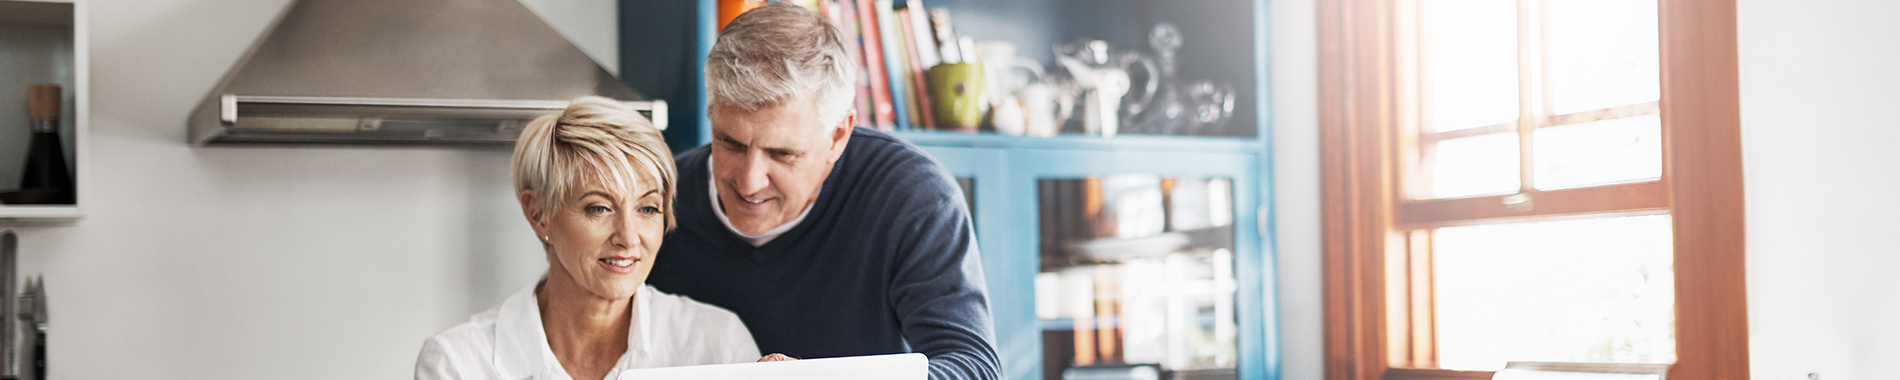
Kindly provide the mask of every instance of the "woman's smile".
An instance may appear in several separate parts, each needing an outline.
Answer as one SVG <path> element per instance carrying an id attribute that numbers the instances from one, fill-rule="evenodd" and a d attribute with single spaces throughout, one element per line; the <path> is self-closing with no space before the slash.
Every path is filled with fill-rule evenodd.
<path id="1" fill-rule="evenodd" d="M 618 274 L 633 274 L 636 270 L 635 265 L 642 260 L 636 256 L 626 256 L 624 257 L 610 257 L 597 259 L 597 262 L 605 269 L 611 273 Z"/>

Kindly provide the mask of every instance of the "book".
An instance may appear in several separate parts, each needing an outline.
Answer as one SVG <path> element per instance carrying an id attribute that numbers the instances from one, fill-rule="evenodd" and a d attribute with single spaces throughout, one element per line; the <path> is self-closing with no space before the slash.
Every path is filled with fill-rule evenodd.
<path id="1" fill-rule="evenodd" d="M 860 32 L 863 57 L 862 66 L 867 75 L 871 104 L 877 129 L 889 131 L 895 127 L 895 109 L 890 95 L 888 74 L 886 70 L 882 44 L 876 20 L 876 5 L 873 0 L 854 0 L 857 10 L 857 24 Z"/>
<path id="2" fill-rule="evenodd" d="M 922 115 L 924 110 L 920 105 L 918 92 L 921 87 L 917 85 L 916 80 L 913 47 L 907 33 L 908 29 L 906 24 L 908 9 L 904 8 L 897 8 L 892 11 L 892 19 L 894 23 L 894 32 L 892 40 L 897 42 L 898 47 L 890 52 L 896 55 L 898 63 L 893 71 L 898 72 L 899 76 L 894 79 L 901 83 L 903 101 L 910 117 L 909 123 L 899 124 L 904 128 L 911 128 L 920 127 L 925 124 Z"/>
<path id="3" fill-rule="evenodd" d="M 896 14 L 899 26 L 904 37 L 908 76 L 910 83 L 910 93 L 916 106 L 914 126 L 930 129 L 935 129 L 934 117 L 926 72 L 928 67 L 936 65 L 924 57 L 924 52 L 935 50 L 933 46 L 918 38 L 917 30 L 915 22 L 925 10 L 917 5 L 917 0 L 910 0 L 904 8 L 897 9 Z"/>
<path id="4" fill-rule="evenodd" d="M 939 46 L 935 41 L 929 20 L 929 10 L 923 6 L 921 0 L 906 0 L 906 8 L 911 10 L 908 18 L 910 38 L 914 41 L 915 51 L 919 59 L 920 66 L 925 70 L 942 62 Z"/>
<path id="5" fill-rule="evenodd" d="M 862 48 L 862 38 L 856 22 L 856 9 L 855 2 L 851 0 L 827 0 L 828 16 L 844 37 L 843 43 L 852 60 L 858 68 L 854 73 L 855 88 L 853 106 L 857 116 L 853 126 L 877 127 L 876 118 L 873 112 L 872 99 L 870 95 L 869 71 L 864 62 Z"/>
<path id="6" fill-rule="evenodd" d="M 901 38 L 892 16 L 893 0 L 871 0 L 876 4 L 872 14 L 881 45 L 881 54 L 887 82 L 888 97 L 896 100 L 891 101 L 893 119 L 897 128 L 906 128 L 912 125 L 908 111 L 902 98 L 907 85 L 903 79 L 902 51 L 897 39 Z"/>
<path id="7" fill-rule="evenodd" d="M 949 11 L 944 8 L 932 8 L 929 12 L 929 18 L 936 43 L 940 50 L 940 55 L 943 62 L 950 62 L 954 63 L 967 62 L 958 43 L 958 38 L 951 23 Z"/>

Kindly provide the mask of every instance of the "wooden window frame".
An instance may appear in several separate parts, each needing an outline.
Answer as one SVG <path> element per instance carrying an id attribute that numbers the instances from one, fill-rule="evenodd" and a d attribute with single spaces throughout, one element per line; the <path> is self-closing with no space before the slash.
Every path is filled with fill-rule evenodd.
<path id="1" fill-rule="evenodd" d="M 1596 212 L 1604 208 L 1671 214 L 1674 242 L 1677 361 L 1670 369 L 1670 379 L 1748 380 L 1742 181 L 1734 0 L 1659 0 L 1661 99 L 1657 104 L 1663 121 L 1663 180 L 1574 190 L 1535 191 L 1537 207 L 1531 211 L 1511 210 L 1500 196 L 1406 201 L 1396 176 L 1403 174 L 1408 154 L 1399 150 L 1420 138 L 1400 127 L 1416 122 L 1421 107 L 1405 98 L 1417 93 L 1417 70 L 1402 63 L 1415 58 L 1402 47 L 1416 44 L 1415 21 L 1402 17 L 1416 11 L 1408 0 L 1318 0 L 1318 18 L 1323 220 L 1323 267 L 1326 378 L 1332 380 L 1441 379 L 1490 379 L 1492 372 L 1433 369 L 1431 329 L 1416 325 L 1429 322 L 1431 293 L 1410 285 L 1430 281 L 1430 268 L 1419 269 L 1429 258 L 1405 254 L 1410 246 L 1430 245 L 1429 234 L 1405 233 L 1450 218 L 1474 223 L 1529 216 L 1548 218 Z M 1635 109 L 1559 115 L 1552 118 L 1594 118 Z M 1536 120 L 1568 123 L 1576 120 Z"/>

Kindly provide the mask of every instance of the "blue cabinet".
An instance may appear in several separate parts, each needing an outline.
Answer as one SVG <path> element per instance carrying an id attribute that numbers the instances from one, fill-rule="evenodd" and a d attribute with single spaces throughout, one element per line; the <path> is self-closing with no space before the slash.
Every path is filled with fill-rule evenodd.
<path id="1" fill-rule="evenodd" d="M 1078 358 L 1063 365 L 1075 365 L 1090 355 L 1049 351 L 1061 334 L 1086 335 L 1112 330 L 1083 327 L 1118 326 L 1105 336 L 1128 344 L 1093 354 L 1111 365 L 1158 353 L 1120 325 L 1136 319 L 1075 318 L 1050 305 L 1051 283 L 1063 281 L 1049 258 L 1088 249 L 1050 248 L 1049 223 L 1076 223 L 1048 215 L 1049 200 L 1064 197 L 1048 188 L 1061 182 L 1146 176 L 1172 185 L 1184 180 L 1214 180 L 1230 197 L 1214 204 L 1227 216 L 1218 226 L 1217 257 L 1230 266 L 1231 302 L 1225 306 L 1231 320 L 1231 357 L 1171 359 L 1223 363 L 1233 369 L 1202 374 L 1245 379 L 1279 379 L 1279 347 L 1274 267 L 1271 180 L 1265 0 L 923 0 L 923 6 L 950 9 L 964 34 L 978 40 L 1008 40 L 1020 45 L 1064 43 L 1085 35 L 1121 46 L 1139 46 L 1151 26 L 1164 21 L 1176 23 L 1189 40 L 1182 50 L 1181 75 L 1217 79 L 1235 86 L 1237 103 L 1227 131 L 1192 136 L 1124 134 L 1111 138 L 1067 133 L 1047 138 L 943 132 L 901 127 L 894 134 L 920 146 L 964 182 L 971 193 L 973 215 L 985 269 L 1002 369 L 1006 379 L 1029 380 L 1058 375 L 1060 368 L 1046 368 L 1045 363 L 1061 363 L 1066 354 Z M 704 116 L 703 58 L 712 41 L 713 0 L 700 0 L 687 7 L 675 1 L 622 1 L 622 73 L 643 72 L 674 76 L 674 80 L 628 79 L 637 90 L 676 105 L 667 139 L 678 151 L 708 142 L 710 132 Z M 1196 235 L 1172 221 L 1146 235 Z M 1050 50 L 1025 48 L 1020 55 L 1053 65 Z M 1144 260 L 1135 258 L 1055 263 L 1080 267 Z M 1223 325 L 1218 321 L 1194 320 L 1203 325 Z M 1115 307 L 1141 308 L 1132 301 Z M 1202 309 L 1189 316 L 1210 314 Z"/>
<path id="2" fill-rule="evenodd" d="M 1045 377 L 1045 333 L 1051 320 L 1038 317 L 1038 287 L 1038 275 L 1043 273 L 1041 223 L 1045 223 L 1046 195 L 1040 196 L 1038 186 L 1045 186 L 1049 180 L 1099 178 L 1133 174 L 1172 178 L 1211 178 L 1231 180 L 1231 238 L 1233 275 L 1236 280 L 1235 307 L 1238 377 L 1244 379 L 1277 379 L 1276 331 L 1269 233 L 1264 205 L 1268 199 L 1264 151 L 1251 139 L 1221 139 L 1142 137 L 1105 139 L 1076 137 L 1048 139 L 994 136 L 955 136 L 931 132 L 898 133 L 921 146 L 959 178 L 968 178 L 975 202 L 973 212 L 988 283 L 1004 372 L 1009 379 L 1040 379 Z"/>

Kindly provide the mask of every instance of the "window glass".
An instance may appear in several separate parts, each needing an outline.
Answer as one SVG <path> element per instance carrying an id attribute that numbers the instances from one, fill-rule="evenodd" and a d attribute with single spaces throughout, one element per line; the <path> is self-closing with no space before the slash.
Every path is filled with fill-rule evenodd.
<path id="1" fill-rule="evenodd" d="M 1673 266 L 1671 220 L 1668 215 L 1660 215 L 1440 228 L 1433 234 L 1434 293 L 1439 363 L 1445 369 L 1498 370 L 1508 361 L 1630 362 L 1674 362 Z"/>
<path id="2" fill-rule="evenodd" d="M 1511 193 L 1520 189 L 1519 154 L 1517 133 L 1499 133 L 1439 141 L 1428 149 L 1425 164 L 1430 166 L 1431 184 L 1429 198 L 1445 198 L 1489 194 Z"/>
<path id="3" fill-rule="evenodd" d="M 1657 18 L 1658 6 L 1656 0 L 1550 0 L 1547 48 L 1548 50 L 1553 112 L 1560 115 L 1590 110 L 1657 101 L 1660 97 L 1659 82 L 1659 40 Z"/>
<path id="4" fill-rule="evenodd" d="M 1516 0 L 1446 0 L 1428 2 L 1421 11 L 1427 15 L 1425 51 L 1428 56 L 1429 97 L 1431 118 L 1427 121 L 1427 131 L 1447 131 L 1471 128 L 1515 121 L 1519 115 L 1517 57 Z"/>
<path id="5" fill-rule="evenodd" d="M 1552 127 L 1541 128 L 1535 131 L 1533 143 L 1536 154 L 1534 158 L 1534 178 L 1538 189 L 1551 189 L 1660 178 L 1662 170 L 1661 121 L 1659 115 L 1647 115 Z"/>

